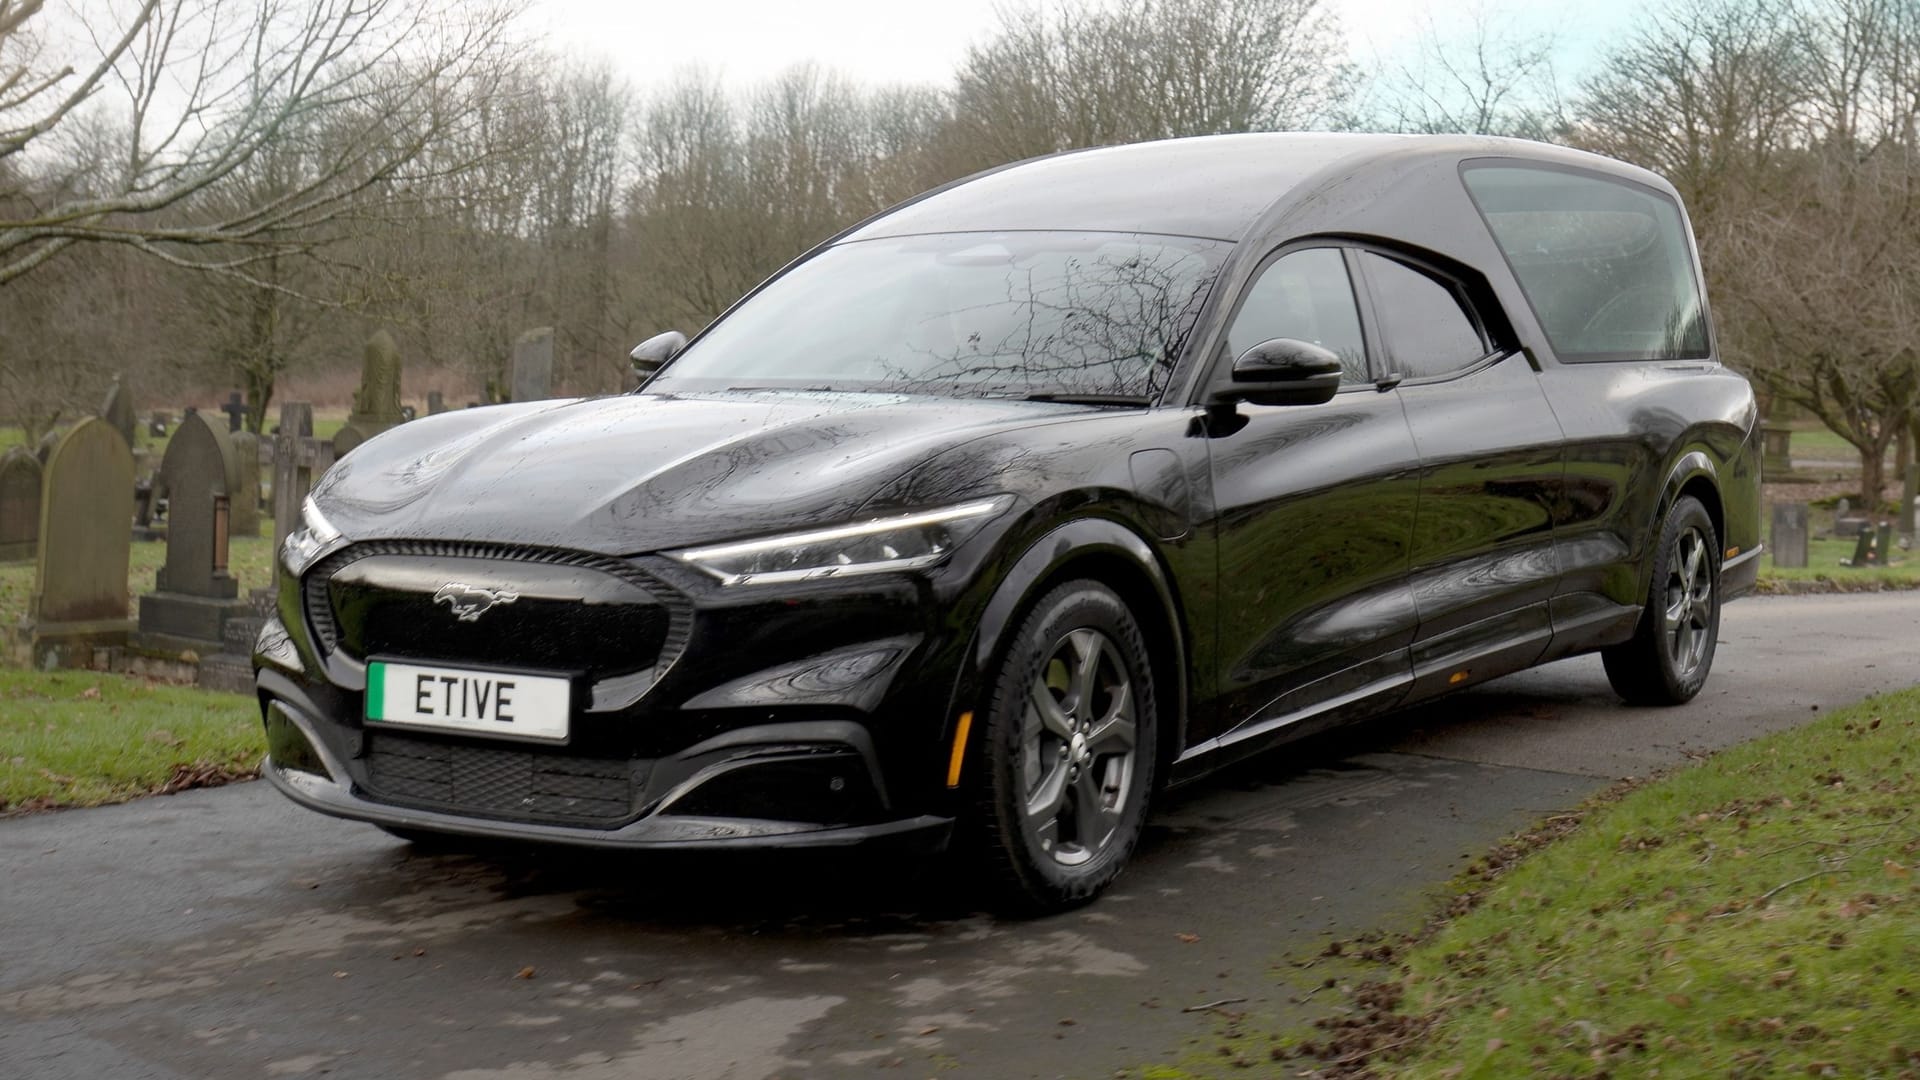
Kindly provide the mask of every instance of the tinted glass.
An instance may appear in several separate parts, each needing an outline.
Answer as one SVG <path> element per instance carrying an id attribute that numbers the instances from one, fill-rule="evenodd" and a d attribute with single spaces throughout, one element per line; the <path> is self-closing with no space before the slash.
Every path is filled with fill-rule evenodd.
<path id="1" fill-rule="evenodd" d="M 1345 261 L 1339 249 L 1323 248 L 1293 252 L 1274 262 L 1253 282 L 1228 332 L 1228 349 L 1235 358 L 1252 346 L 1276 338 L 1291 338 L 1317 344 L 1338 354 L 1343 366 L 1342 384 L 1371 383 L 1357 308 Z"/>
<path id="2" fill-rule="evenodd" d="M 1708 354 L 1706 324 L 1685 227 L 1677 205 L 1666 196 L 1638 185 L 1578 173 L 1503 165 L 1472 166 L 1463 173 L 1467 187 L 1518 280 L 1558 357 L 1575 360 L 1702 358 Z"/>
<path id="3" fill-rule="evenodd" d="M 1212 241 L 1105 233 L 975 233 L 858 241 L 831 248 L 777 279 L 712 328 L 649 384 L 650 392 L 774 387 L 967 396 L 1086 394 L 1150 398 L 1162 389 L 1229 245 Z"/>
<path id="4" fill-rule="evenodd" d="M 1374 294 L 1376 316 L 1380 324 L 1389 369 L 1409 379 L 1447 375 L 1472 365 L 1487 355 L 1488 347 L 1476 324 L 1463 307 L 1456 287 L 1407 264 L 1377 254 L 1365 253 L 1361 257 Z"/>

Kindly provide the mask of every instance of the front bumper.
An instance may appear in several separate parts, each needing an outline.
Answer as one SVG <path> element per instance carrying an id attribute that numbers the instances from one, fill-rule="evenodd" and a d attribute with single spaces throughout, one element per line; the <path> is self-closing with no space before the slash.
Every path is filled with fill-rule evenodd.
<path id="1" fill-rule="evenodd" d="M 912 849 L 935 850 L 945 845 L 953 820 L 931 814 L 868 822 L 855 825 L 677 813 L 675 792 L 697 793 L 713 779 L 804 746 L 803 736 L 845 733 L 742 729 L 677 757 L 685 776 L 641 815 L 617 827 L 607 828 L 480 816 L 463 809 L 438 809 L 371 798 L 354 778 L 355 772 L 316 732 L 313 721 L 278 699 L 266 705 L 270 753 L 262 771 L 275 788 L 297 803 L 328 815 L 386 826 L 496 839 L 562 844 L 603 849 L 650 850 L 850 847 L 884 842 Z"/>
<path id="2" fill-rule="evenodd" d="M 279 612 L 257 641 L 253 663 L 269 747 L 266 775 L 290 798 L 319 812 L 400 828 L 616 848 L 847 846 L 887 839 L 942 846 L 958 804 L 947 774 L 970 627 L 970 566 L 948 575 L 888 575 L 767 589 L 729 589 L 656 559 L 635 570 L 675 611 L 659 658 L 643 671 L 579 675 L 570 732 L 558 746 L 365 722 L 366 649 L 349 648 L 354 623 L 334 623 L 327 592 L 312 579 L 282 580 Z M 499 655 L 468 657 L 443 606 L 418 605 L 405 621 L 388 620 L 386 655 L 428 664 L 499 665 L 525 654 L 527 669 L 560 671 L 553 657 L 591 638 L 539 635 L 500 622 L 496 640 L 479 643 Z M 564 554 L 478 566 L 475 552 L 462 547 L 427 576 L 494 574 L 503 590 L 581 561 Z M 592 624 L 608 641 L 622 640 L 622 626 L 601 620 Z M 530 609 L 532 590 L 523 587 L 511 615 Z M 580 619 L 594 621 L 593 605 L 582 603 Z"/>

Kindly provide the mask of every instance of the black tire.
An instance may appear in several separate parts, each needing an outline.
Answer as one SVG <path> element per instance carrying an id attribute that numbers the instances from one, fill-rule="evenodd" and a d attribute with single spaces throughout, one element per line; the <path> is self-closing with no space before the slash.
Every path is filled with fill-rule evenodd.
<path id="1" fill-rule="evenodd" d="M 1627 703 L 1638 705 L 1678 705 L 1693 699 L 1704 685 L 1713 661 L 1721 613 L 1720 571 L 1722 558 L 1719 538 L 1703 505 L 1692 496 L 1682 496 L 1674 503 L 1660 529 L 1646 603 L 1632 639 L 1602 651 L 1605 669 L 1612 687 Z"/>
<path id="2" fill-rule="evenodd" d="M 1140 838 L 1155 778 L 1158 730 L 1151 667 L 1140 627 L 1120 597 L 1099 582 L 1079 579 L 1053 588 L 1032 607 L 1006 649 L 992 689 L 976 757 L 983 767 L 966 826 L 996 908 L 1015 915 L 1058 911 L 1093 899 L 1119 875 Z"/>

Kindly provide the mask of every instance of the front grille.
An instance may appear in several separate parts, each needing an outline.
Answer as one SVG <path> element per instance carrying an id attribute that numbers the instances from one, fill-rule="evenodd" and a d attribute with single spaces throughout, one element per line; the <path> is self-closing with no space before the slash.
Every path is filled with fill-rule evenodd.
<path id="1" fill-rule="evenodd" d="M 679 592 L 629 562 L 589 553 L 454 542 L 376 542 L 356 545 L 326 559 L 305 577 L 303 588 L 308 617 L 321 647 L 360 660 L 378 656 L 585 674 L 594 679 L 669 664 L 686 640 L 691 610 Z M 514 595 L 466 620 L 439 591 L 454 582 Z"/>
<path id="2" fill-rule="evenodd" d="M 385 733 L 368 734 L 366 793 L 380 801 L 423 808 L 557 824 L 616 826 L 634 817 L 636 763 L 628 760 L 586 758 Z"/>

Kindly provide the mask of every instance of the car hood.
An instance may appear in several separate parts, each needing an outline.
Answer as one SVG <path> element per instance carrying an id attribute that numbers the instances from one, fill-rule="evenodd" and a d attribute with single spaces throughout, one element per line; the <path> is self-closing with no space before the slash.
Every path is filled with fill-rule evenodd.
<path id="1" fill-rule="evenodd" d="M 336 463 L 314 489 L 314 498 L 332 525 L 351 540 L 428 539 L 528 544 L 628 555 L 846 520 L 886 483 L 941 452 L 997 430 L 1054 421 L 1086 409 L 1044 403 L 803 392 L 731 392 L 697 395 L 640 395 L 508 405 L 446 413 L 409 422 L 364 443 Z"/>

